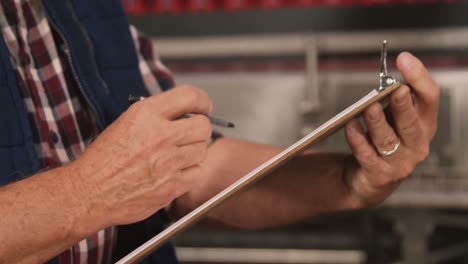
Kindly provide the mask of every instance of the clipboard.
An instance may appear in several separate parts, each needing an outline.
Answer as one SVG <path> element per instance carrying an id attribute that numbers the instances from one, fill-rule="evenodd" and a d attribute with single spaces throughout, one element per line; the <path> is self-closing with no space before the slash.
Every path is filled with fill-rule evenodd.
<path id="1" fill-rule="evenodd" d="M 290 146 L 272 158 L 262 164 L 210 199 L 177 221 L 117 262 L 117 264 L 131 264 L 136 263 L 169 240 L 173 236 L 195 223 L 199 220 L 215 207 L 241 190 L 265 176 L 308 148 L 313 144 L 324 138 L 343 126 L 346 122 L 359 115 L 373 103 L 382 101 L 390 95 L 394 91 L 402 85 L 392 77 L 387 74 L 386 58 L 387 52 L 387 42 L 384 40 L 382 48 L 381 59 L 380 80 L 379 87 L 373 90 L 356 102 L 323 124 L 313 131 Z"/>

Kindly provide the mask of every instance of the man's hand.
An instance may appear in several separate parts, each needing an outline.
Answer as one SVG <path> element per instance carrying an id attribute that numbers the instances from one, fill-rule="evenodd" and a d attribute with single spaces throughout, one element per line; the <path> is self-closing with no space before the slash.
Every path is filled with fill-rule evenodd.
<path id="1" fill-rule="evenodd" d="M 148 98 L 134 104 L 96 139 L 79 159 L 70 164 L 71 174 L 75 174 L 73 183 L 80 192 L 84 204 L 98 222 L 104 220 L 103 225 L 113 225 L 130 223 L 142 220 L 167 205 L 174 199 L 187 192 L 196 182 L 200 173 L 200 165 L 206 157 L 208 143 L 211 133 L 211 125 L 206 116 L 200 114 L 209 114 L 212 108 L 212 103 L 207 94 L 200 90 L 186 86 L 175 88 L 162 94 Z M 201 113 L 188 118 L 177 119 L 186 113 Z"/>
<path id="2" fill-rule="evenodd" d="M 353 120 L 346 125 L 346 134 L 347 140 L 352 149 L 355 159 L 346 170 L 346 178 L 351 194 L 356 198 L 358 206 L 380 203 L 398 186 L 400 182 L 411 174 L 417 164 L 424 160 L 429 152 L 429 145 L 436 132 L 437 124 L 438 105 L 440 90 L 422 63 L 409 53 L 403 52 L 397 59 L 397 66 L 404 78 L 411 87 L 404 85 L 393 93 L 390 97 L 390 107 L 394 122 L 393 128 L 387 121 L 381 105 L 377 103 L 368 108 L 364 114 L 364 119 L 368 132 L 368 136 L 357 119 Z M 393 150 L 400 139 L 401 144 L 397 151 L 389 156 L 380 155 L 377 149 L 384 150 Z"/>

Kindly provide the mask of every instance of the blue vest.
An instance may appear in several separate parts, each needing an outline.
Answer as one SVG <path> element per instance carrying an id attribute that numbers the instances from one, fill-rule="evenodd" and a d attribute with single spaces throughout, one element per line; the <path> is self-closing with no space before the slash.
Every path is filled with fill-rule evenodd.
<path id="1" fill-rule="evenodd" d="M 137 54 L 130 34 L 128 21 L 121 4 L 121 0 L 44 0 L 43 3 L 48 15 L 51 25 L 62 37 L 69 48 L 74 71 L 83 93 L 87 100 L 95 110 L 103 129 L 114 121 L 120 114 L 128 108 L 128 94 L 141 95 L 147 94 L 139 71 Z M 2 36 L 0 36 L 0 186 L 29 176 L 37 172 L 40 166 L 32 139 L 31 129 L 23 101 L 19 92 L 14 71 L 10 62 L 8 49 Z M 161 214 L 157 213 L 143 222 L 119 228 L 119 241 L 117 247 L 116 257 L 120 258 L 129 251 L 161 231 L 164 227 L 165 222 Z M 172 245 L 167 244 L 141 262 L 166 264 L 177 263 Z M 57 263 L 56 259 L 49 263 Z"/>

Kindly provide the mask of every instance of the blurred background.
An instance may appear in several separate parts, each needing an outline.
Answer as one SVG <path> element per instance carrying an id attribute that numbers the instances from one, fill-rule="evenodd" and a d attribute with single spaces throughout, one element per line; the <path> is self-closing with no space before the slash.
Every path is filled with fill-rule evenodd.
<path id="1" fill-rule="evenodd" d="M 237 129 L 221 131 L 226 135 L 281 146 L 287 146 L 306 134 L 378 85 L 379 62 L 381 43 L 385 38 L 389 43 L 389 65 L 391 74 L 400 77 L 395 71 L 394 60 L 399 51 L 408 50 L 423 60 L 442 89 L 439 128 L 429 157 L 401 187 L 381 207 L 360 211 L 341 213 L 314 218 L 295 225 L 263 231 L 247 231 L 215 229 L 199 225 L 180 235 L 174 240 L 182 263 L 468 263 L 468 139 L 468 119 L 463 117 L 468 111 L 468 2 L 453 0 L 254 0 L 123 0 L 132 24 L 154 38 L 155 47 L 165 63 L 173 72 L 179 84 L 189 83 L 205 89 L 215 102 L 214 114 L 234 122 Z M 342 130 L 315 147 L 331 151 L 349 151 Z"/>

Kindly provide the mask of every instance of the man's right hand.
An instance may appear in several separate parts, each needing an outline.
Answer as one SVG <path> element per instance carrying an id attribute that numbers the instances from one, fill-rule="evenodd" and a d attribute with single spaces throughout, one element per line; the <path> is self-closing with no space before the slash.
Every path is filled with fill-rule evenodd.
<path id="1" fill-rule="evenodd" d="M 83 204 L 97 222 L 104 226 L 126 224 L 142 220 L 169 204 L 176 198 L 190 190 L 196 183 L 200 173 L 200 165 L 205 159 L 207 153 L 208 141 L 211 135 L 211 124 L 205 115 L 209 114 L 212 108 L 211 100 L 205 92 L 188 86 L 182 86 L 135 103 L 101 134 L 78 159 L 69 165 L 72 176 L 72 183 L 82 196 Z M 185 113 L 200 113 L 189 118 L 177 119 Z"/>

